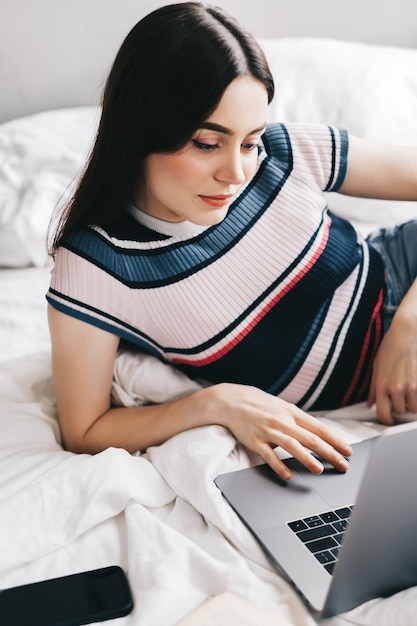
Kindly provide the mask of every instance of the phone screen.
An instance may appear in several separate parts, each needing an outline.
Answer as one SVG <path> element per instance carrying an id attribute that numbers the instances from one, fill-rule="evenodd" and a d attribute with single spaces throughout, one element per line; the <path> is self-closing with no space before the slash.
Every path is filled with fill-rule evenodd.
<path id="1" fill-rule="evenodd" d="M 117 566 L 103 568 L 39 582 L 0 591 L 0 624 L 6 626 L 76 626 L 123 616 L 131 612 L 133 608 L 133 600 L 127 579 L 122 569 Z"/>

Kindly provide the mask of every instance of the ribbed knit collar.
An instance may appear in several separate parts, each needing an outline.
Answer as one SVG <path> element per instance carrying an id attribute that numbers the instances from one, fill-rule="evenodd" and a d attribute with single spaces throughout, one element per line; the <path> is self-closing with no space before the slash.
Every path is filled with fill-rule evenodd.
<path id="1" fill-rule="evenodd" d="M 193 237 L 198 235 L 209 227 L 194 224 L 188 221 L 178 222 L 168 222 L 152 216 L 144 212 L 132 204 L 129 209 L 129 211 L 134 218 L 140 223 L 146 227 L 154 231 L 167 236 L 182 238 Z"/>

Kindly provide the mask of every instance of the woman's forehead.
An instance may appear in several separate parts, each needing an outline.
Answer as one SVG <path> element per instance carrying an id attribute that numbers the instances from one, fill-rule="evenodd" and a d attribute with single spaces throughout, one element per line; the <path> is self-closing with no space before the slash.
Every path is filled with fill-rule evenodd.
<path id="1" fill-rule="evenodd" d="M 218 105 L 211 115 L 200 127 L 231 135 L 235 133 L 244 131 L 244 134 L 255 134 L 260 132 L 265 128 L 268 108 L 268 94 L 264 85 L 254 77 L 245 75 L 237 78 L 230 83 L 224 92 L 222 97 Z"/>

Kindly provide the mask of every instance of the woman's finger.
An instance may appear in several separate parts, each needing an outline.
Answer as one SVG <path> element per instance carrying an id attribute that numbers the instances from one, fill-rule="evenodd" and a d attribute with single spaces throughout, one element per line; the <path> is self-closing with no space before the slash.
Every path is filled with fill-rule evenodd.
<path id="1" fill-rule="evenodd" d="M 319 458 L 328 462 L 340 471 L 347 471 L 349 466 L 348 462 L 344 456 L 330 444 L 310 432 L 303 429 L 299 428 L 292 437 L 280 434 L 278 438 L 281 440 L 280 446 L 293 456 L 314 473 L 321 473 L 324 468 L 320 460 L 311 454 L 313 451 Z M 351 447 L 346 444 L 347 456 L 351 454 Z"/>

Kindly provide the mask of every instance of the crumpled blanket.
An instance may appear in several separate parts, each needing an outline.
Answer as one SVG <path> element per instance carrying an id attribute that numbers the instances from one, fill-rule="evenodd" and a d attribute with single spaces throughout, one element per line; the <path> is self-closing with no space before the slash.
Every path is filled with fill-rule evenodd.
<path id="1" fill-rule="evenodd" d="M 111 396 L 114 404 L 118 406 L 139 406 L 149 404 L 157 404 L 177 399 L 201 389 L 205 383 L 192 380 L 179 370 L 169 364 L 165 364 L 152 355 L 141 352 L 134 353 L 124 350 L 120 350 L 115 363 Z"/>
<path id="2" fill-rule="evenodd" d="M 130 455 L 126 451 L 112 448 L 94 456 L 73 454 L 62 450 L 48 353 L 40 353 L 10 362 L 0 367 L 0 572 L 2 588 L 111 564 L 119 564 L 127 571 L 135 601 L 134 612 L 117 623 L 132 626 L 171 626 L 208 597 L 226 590 L 233 591 L 272 611 L 295 626 L 312 626 L 322 621 L 309 613 L 295 592 L 273 567 L 260 547 L 224 500 L 212 480 L 217 474 L 245 466 L 256 461 L 224 428 L 215 425 L 183 432 L 161 445 L 150 448 L 145 454 Z M 386 600 L 373 601 L 347 614 L 327 621 L 330 626 L 357 624 L 365 625 L 414 624 L 417 593 L 414 587 Z M 141 355 L 119 354 L 115 370 L 115 393 L 126 394 L 141 403 L 155 401 L 154 391 L 144 389 L 145 373 L 137 365 Z M 158 373 L 160 386 L 167 394 L 191 391 L 190 384 L 163 368 Z M 375 433 L 374 424 L 343 419 L 336 424 L 351 434 L 353 439 Z"/>

